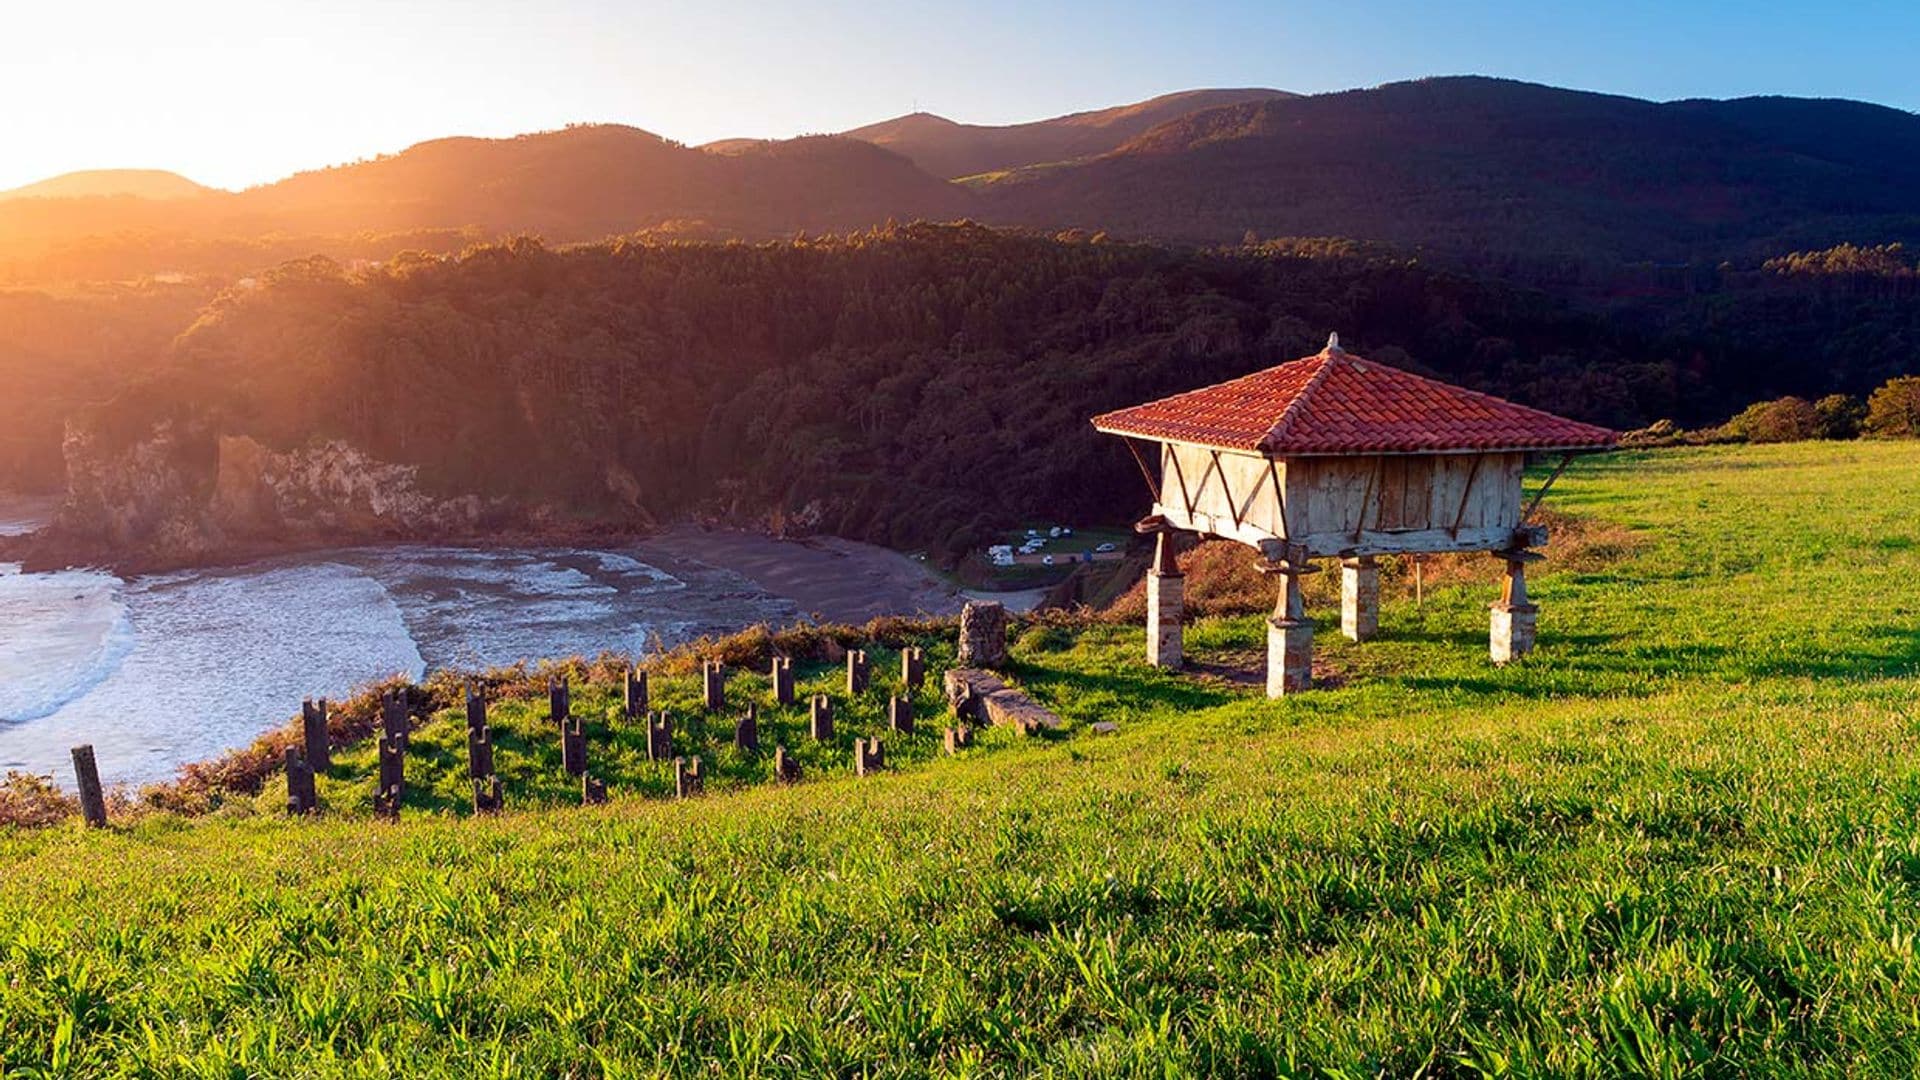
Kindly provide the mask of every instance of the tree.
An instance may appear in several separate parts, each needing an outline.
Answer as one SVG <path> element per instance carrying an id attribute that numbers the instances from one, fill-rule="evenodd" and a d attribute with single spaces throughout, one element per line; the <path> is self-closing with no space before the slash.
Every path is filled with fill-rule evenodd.
<path id="1" fill-rule="evenodd" d="M 1853 395 L 1835 393 L 1825 396 L 1815 403 L 1817 438 L 1839 440 L 1857 438 L 1867 414 L 1867 404 Z"/>
<path id="2" fill-rule="evenodd" d="M 1864 429 L 1871 434 L 1884 437 L 1920 437 L 1920 376 L 1904 376 L 1891 379 L 1873 392 L 1868 401 Z"/>
<path id="3" fill-rule="evenodd" d="M 1789 396 L 1771 401 L 1756 402 L 1726 424 L 1728 434 L 1756 443 L 1799 441 L 1817 437 L 1819 417 L 1814 405 L 1803 398 Z"/>

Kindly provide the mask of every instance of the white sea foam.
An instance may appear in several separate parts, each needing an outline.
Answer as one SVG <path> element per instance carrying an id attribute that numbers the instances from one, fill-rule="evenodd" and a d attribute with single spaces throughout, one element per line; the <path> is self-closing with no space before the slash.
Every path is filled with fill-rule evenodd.
<path id="1" fill-rule="evenodd" d="M 17 720 L 0 723 L 0 772 L 16 767 L 70 781 L 69 746 L 90 741 L 109 783 L 166 780 L 184 763 L 211 758 L 291 719 L 303 697 L 338 696 L 374 678 L 442 667 L 469 668 L 611 650 L 633 653 L 756 622 L 784 622 L 799 615 L 791 603 L 765 594 L 737 575 L 691 564 L 665 569 L 616 552 L 557 549 L 497 550 L 403 546 L 344 550 L 229 569 L 172 573 L 122 583 L 108 575 L 83 572 L 0 576 L 0 716 Z"/>

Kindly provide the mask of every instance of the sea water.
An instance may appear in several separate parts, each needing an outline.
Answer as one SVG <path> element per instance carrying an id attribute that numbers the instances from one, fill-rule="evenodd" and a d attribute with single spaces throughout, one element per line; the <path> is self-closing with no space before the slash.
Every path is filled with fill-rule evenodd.
<path id="1" fill-rule="evenodd" d="M 398 546 L 336 550 L 231 567 L 121 579 L 99 570 L 22 574 L 18 565 L 0 563 L 0 769 L 41 773 L 70 788 L 70 747 L 91 742 L 106 782 L 136 784 L 168 779 L 183 765 L 239 747 L 297 715 L 303 697 L 341 697 L 368 680 L 450 667 L 472 669 L 523 660 L 617 652 L 637 654 L 758 622 L 789 623 L 800 615 L 794 606 L 732 573 L 695 563 L 645 562 L 621 550 L 514 549 Z"/>

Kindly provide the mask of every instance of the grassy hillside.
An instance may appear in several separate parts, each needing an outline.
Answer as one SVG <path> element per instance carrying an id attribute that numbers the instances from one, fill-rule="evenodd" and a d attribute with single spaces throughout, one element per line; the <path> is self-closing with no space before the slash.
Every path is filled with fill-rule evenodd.
<path id="1" fill-rule="evenodd" d="M 1303 1075 L 1912 1075 L 1920 988 L 1920 484 L 1911 443 L 1665 451 L 1582 463 L 1555 490 L 1562 509 L 1627 525 L 1647 541 L 1612 566 L 1539 574 L 1543 646 L 1528 663 L 1496 671 L 1483 658 L 1493 564 L 1479 584 L 1430 589 L 1423 609 L 1390 597 L 1379 642 L 1349 647 L 1319 610 L 1322 650 L 1345 686 L 1273 704 L 1253 692 L 1146 670 L 1138 626 L 1030 629 L 1018 641 L 1016 677 L 1076 725 L 1062 740 L 994 740 L 956 760 L 929 759 L 880 778 L 811 775 L 797 790 L 755 784 L 688 803 L 665 803 L 633 781 L 606 808 L 526 810 L 488 821 L 414 811 L 401 826 L 376 825 L 337 787 L 335 817 L 296 823 L 244 804 L 196 821 L 157 816 L 106 834 L 64 828 L 0 836 L 0 1067 L 27 1075 L 822 1075 L 1166 1074 Z M 1259 648 L 1261 624 L 1250 616 L 1205 621 L 1188 634 L 1202 660 Z M 1118 737 L 1085 735 L 1094 719 L 1119 720 Z"/>

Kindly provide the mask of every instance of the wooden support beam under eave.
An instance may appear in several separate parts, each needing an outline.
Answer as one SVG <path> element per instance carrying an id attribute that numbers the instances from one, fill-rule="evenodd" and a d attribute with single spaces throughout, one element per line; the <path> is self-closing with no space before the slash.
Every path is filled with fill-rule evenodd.
<path id="1" fill-rule="evenodd" d="M 1309 555 L 1316 558 L 1404 554 L 1427 554 L 1502 550 L 1514 547 L 1517 536 L 1525 547 L 1544 546 L 1549 540 L 1545 526 L 1464 528 L 1456 531 L 1445 528 L 1393 531 L 1369 530 L 1320 532 L 1292 538 L 1275 536 L 1270 531 L 1220 515 L 1187 512 L 1186 507 L 1156 504 L 1153 510 L 1175 528 L 1220 537 L 1260 548 L 1277 539 L 1306 545 Z"/>

